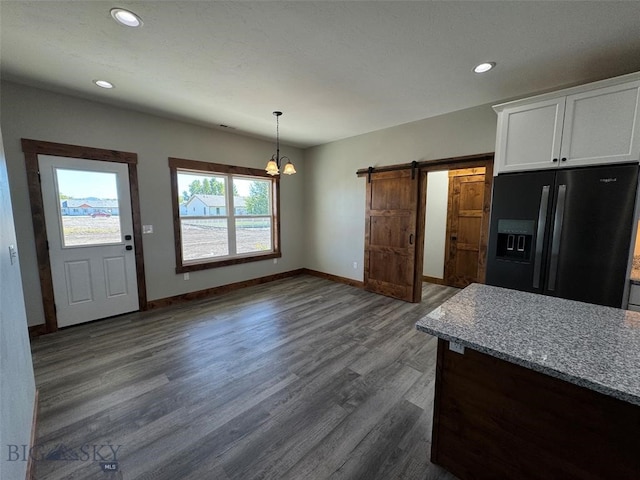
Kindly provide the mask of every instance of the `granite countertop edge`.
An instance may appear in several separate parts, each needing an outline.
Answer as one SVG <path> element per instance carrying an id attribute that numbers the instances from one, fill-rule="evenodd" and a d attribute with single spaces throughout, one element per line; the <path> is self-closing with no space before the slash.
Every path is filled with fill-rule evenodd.
<path id="1" fill-rule="evenodd" d="M 538 363 L 497 350 L 466 340 L 457 337 L 432 328 L 423 326 L 418 323 L 416 326 L 417 330 L 451 342 L 457 343 L 463 346 L 491 356 L 523 367 L 588 389 L 594 391 L 640 406 L 640 396 L 608 387 L 604 385 L 551 368 L 545 366 Z"/>

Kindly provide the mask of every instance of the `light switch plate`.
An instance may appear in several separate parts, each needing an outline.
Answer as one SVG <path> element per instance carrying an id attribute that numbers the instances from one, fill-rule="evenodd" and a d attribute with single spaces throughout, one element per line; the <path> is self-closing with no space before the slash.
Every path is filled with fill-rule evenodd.
<path id="1" fill-rule="evenodd" d="M 143 234 L 149 234 L 153 233 L 153 225 L 143 225 Z"/>

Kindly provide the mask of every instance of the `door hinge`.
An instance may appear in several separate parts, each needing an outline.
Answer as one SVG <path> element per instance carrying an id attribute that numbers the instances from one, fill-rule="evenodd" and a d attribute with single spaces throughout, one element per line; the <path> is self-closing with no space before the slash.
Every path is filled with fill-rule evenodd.
<path id="1" fill-rule="evenodd" d="M 55 303 L 53 304 L 54 312 L 56 315 L 57 313 L 57 307 Z"/>
<path id="2" fill-rule="evenodd" d="M 49 250 L 49 243 L 47 239 L 46 244 L 46 248 L 48 252 Z"/>
<path id="3" fill-rule="evenodd" d="M 39 171 L 37 173 L 38 178 L 39 182 L 40 184 L 41 182 L 41 175 Z"/>

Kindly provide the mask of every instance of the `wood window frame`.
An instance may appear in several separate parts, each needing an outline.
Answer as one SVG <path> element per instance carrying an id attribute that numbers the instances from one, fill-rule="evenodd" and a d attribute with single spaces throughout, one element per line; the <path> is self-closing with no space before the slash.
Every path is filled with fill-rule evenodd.
<path id="1" fill-rule="evenodd" d="M 271 259 L 282 257 L 281 248 L 280 219 L 280 194 L 279 177 L 268 175 L 264 170 L 248 167 L 243 167 L 170 157 L 168 163 L 170 171 L 175 252 L 176 265 L 175 270 L 177 274 Z M 198 173 L 232 175 L 258 177 L 272 182 L 272 210 L 271 214 L 272 224 L 272 238 L 273 250 L 266 253 L 255 253 L 238 255 L 231 257 L 226 256 L 218 260 L 212 259 L 197 263 L 184 263 L 182 252 L 182 244 L 181 223 L 178 199 L 180 195 L 177 176 L 179 170 L 187 170 Z"/>
<path id="2" fill-rule="evenodd" d="M 142 228 L 137 171 L 137 154 L 135 153 L 27 139 L 21 139 L 27 176 L 37 259 L 45 320 L 45 329 L 43 333 L 51 333 L 58 330 L 47 234 L 45 222 L 43 197 L 41 189 L 38 159 L 38 155 L 47 155 L 127 164 L 128 170 L 133 228 L 133 238 L 135 249 L 135 260 L 139 306 L 140 310 L 147 310 L 147 300 L 142 237 Z"/>

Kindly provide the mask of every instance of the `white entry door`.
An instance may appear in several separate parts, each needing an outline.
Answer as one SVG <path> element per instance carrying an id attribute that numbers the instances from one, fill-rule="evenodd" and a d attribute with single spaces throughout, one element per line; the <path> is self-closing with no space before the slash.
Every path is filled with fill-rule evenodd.
<path id="1" fill-rule="evenodd" d="M 139 306 L 133 236 L 133 226 L 127 164 L 42 155 L 38 157 L 48 243 L 58 328 L 138 310 Z"/>

